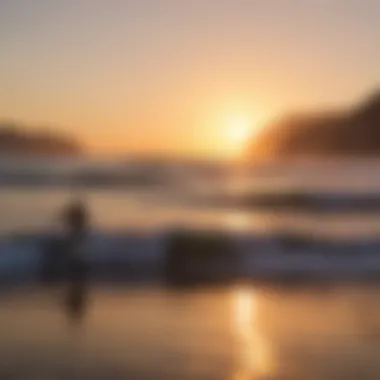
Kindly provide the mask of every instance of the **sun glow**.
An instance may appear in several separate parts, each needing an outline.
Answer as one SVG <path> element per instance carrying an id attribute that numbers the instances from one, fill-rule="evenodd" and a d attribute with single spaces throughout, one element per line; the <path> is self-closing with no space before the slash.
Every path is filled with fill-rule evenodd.
<path id="1" fill-rule="evenodd" d="M 249 138 L 253 128 L 252 122 L 248 116 L 239 115 L 230 119 L 227 124 L 227 137 L 232 143 L 237 144 L 244 144 Z"/>
<path id="2" fill-rule="evenodd" d="M 262 129 L 265 124 L 264 121 L 247 114 L 236 114 L 227 119 L 225 123 L 224 132 L 225 147 L 228 155 L 234 157 L 238 157 L 242 155 L 249 145 L 252 140 L 260 133 Z"/>

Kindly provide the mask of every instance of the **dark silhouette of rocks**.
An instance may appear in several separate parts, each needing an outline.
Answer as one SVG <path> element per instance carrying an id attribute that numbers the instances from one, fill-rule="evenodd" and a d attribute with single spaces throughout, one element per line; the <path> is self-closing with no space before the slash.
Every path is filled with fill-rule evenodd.
<path id="1" fill-rule="evenodd" d="M 83 150 L 77 142 L 70 138 L 48 130 L 40 128 L 27 128 L 26 126 L 7 122 L 0 122 L 0 155 L 7 155 L 38 156 L 77 156 L 82 154 Z"/>
<path id="2" fill-rule="evenodd" d="M 250 153 L 254 158 L 266 157 L 271 158 L 301 156 L 380 156 L 380 91 L 377 91 L 357 106 L 340 112 L 322 112 L 314 114 L 296 115 L 288 116 L 274 122 L 265 129 L 260 136 L 253 141 L 250 148 Z"/>

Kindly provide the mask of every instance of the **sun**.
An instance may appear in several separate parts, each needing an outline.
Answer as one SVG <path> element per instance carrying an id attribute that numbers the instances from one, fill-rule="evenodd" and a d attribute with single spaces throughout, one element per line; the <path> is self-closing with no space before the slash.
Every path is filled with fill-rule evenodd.
<path id="1" fill-rule="evenodd" d="M 224 142 L 223 144 L 224 148 L 224 155 L 233 158 L 240 158 L 252 137 L 252 132 L 254 128 L 252 120 L 249 116 L 244 115 L 236 115 L 229 118 L 225 121 L 224 131 L 222 134 Z"/>
<path id="2" fill-rule="evenodd" d="M 212 115 L 205 123 L 204 134 L 204 138 L 208 145 L 215 155 L 224 159 L 230 159 L 239 161 L 245 159 L 247 150 L 254 139 L 256 139 L 265 126 L 264 114 L 259 112 L 231 109 L 231 107 L 225 107 L 224 111 L 214 112 Z"/>
<path id="3" fill-rule="evenodd" d="M 248 116 L 238 115 L 233 117 L 228 121 L 226 133 L 228 138 L 232 144 L 241 145 L 245 144 L 249 139 L 252 132 L 252 121 Z"/>

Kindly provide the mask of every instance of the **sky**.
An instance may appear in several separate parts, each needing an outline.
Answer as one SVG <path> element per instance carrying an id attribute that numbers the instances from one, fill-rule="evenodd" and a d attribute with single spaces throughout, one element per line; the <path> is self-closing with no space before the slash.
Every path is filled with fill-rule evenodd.
<path id="1" fill-rule="evenodd" d="M 273 117 L 288 111 L 348 106 L 378 87 L 380 78 L 380 1 L 376 0 L 0 0 L 0 120 L 14 120 L 30 125 L 43 125 L 77 136 L 93 154 L 157 154 L 229 157 L 238 154 L 248 135 L 254 136 Z"/>

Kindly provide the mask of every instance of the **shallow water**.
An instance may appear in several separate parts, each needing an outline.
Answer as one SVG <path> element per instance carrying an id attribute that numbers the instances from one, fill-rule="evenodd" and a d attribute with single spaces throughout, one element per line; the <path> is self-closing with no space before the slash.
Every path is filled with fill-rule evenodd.
<path id="1" fill-rule="evenodd" d="M 158 288 L 92 288 L 85 316 L 81 322 L 71 320 L 62 306 L 62 288 L 45 290 L 28 288 L 2 294 L 0 304 L 1 363 L 0 378 L 21 379 L 127 379 L 307 379 L 379 379 L 380 372 L 380 288 L 348 285 L 302 289 L 256 288 L 248 285 L 221 289 L 179 292 Z"/>
<path id="2" fill-rule="evenodd" d="M 284 232 L 304 233 L 310 235 L 347 238 L 358 237 L 377 236 L 380 232 L 380 218 L 378 214 L 354 213 L 317 214 L 298 212 L 261 211 L 249 209 L 243 210 L 209 208 L 193 205 L 189 205 L 177 194 L 178 198 L 171 193 L 146 190 L 142 191 L 112 190 L 89 190 L 77 192 L 66 189 L 34 188 L 10 188 L 2 187 L 0 191 L 0 234 L 7 234 L 17 232 L 46 230 L 59 227 L 59 216 L 61 211 L 75 195 L 80 193 L 88 203 L 93 228 L 100 230 L 144 230 L 153 231 L 180 226 L 202 228 L 213 228 L 230 231 L 255 233 Z"/>
<path id="3" fill-rule="evenodd" d="M 316 235 L 326 235 L 334 237 L 363 237 L 380 234 L 380 219 L 377 213 L 342 213 L 316 214 L 304 212 L 271 210 L 261 211 L 253 209 L 238 209 L 210 206 L 206 208 L 197 202 L 199 196 L 206 196 L 212 199 L 223 194 L 233 195 L 238 198 L 244 194 L 267 191 L 278 193 L 285 191 L 343 193 L 378 194 L 380 190 L 380 160 L 350 160 L 290 162 L 255 165 L 250 169 L 233 171 L 221 176 L 214 176 L 202 170 L 202 166 L 195 168 L 177 167 L 169 182 L 156 186 L 100 188 L 82 188 L 65 185 L 63 179 L 68 172 L 74 172 L 78 168 L 73 162 L 63 163 L 20 162 L 15 165 L 5 165 L 10 173 L 28 173 L 27 169 L 31 164 L 37 172 L 59 179 L 55 186 L 7 186 L 3 183 L 0 189 L 0 234 L 32 230 L 50 229 L 59 226 L 58 216 L 64 206 L 74 197 L 79 195 L 85 199 L 91 212 L 93 227 L 99 229 L 164 229 L 180 225 L 201 228 L 211 228 L 255 232 L 268 232 L 286 231 Z M 134 168 L 134 164 L 118 166 L 114 164 L 120 173 Z M 162 169 L 174 171 L 175 162 L 164 165 Z M 99 162 L 95 167 L 102 167 Z M 77 164 L 85 165 L 86 161 Z"/>

